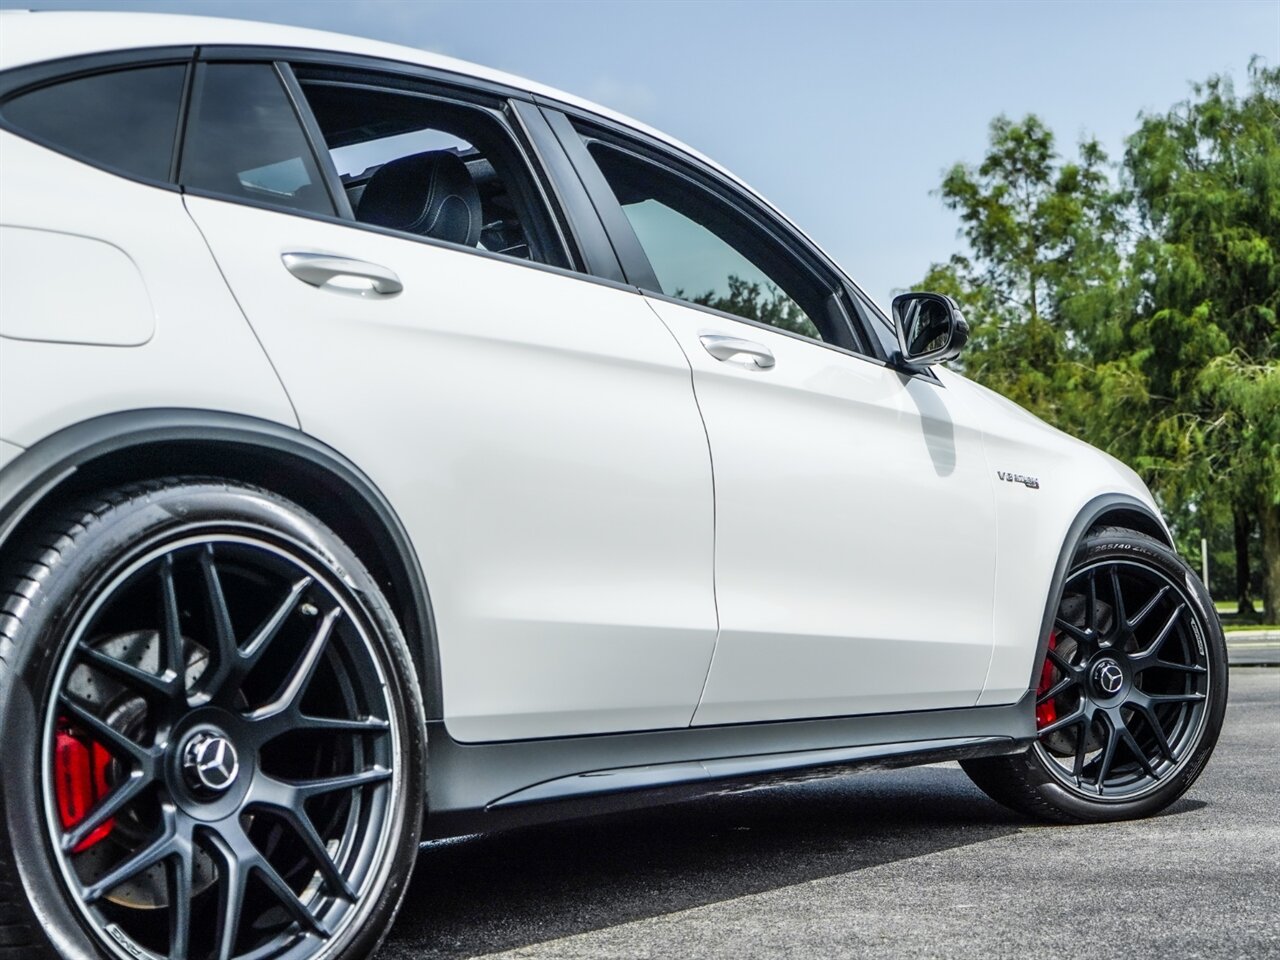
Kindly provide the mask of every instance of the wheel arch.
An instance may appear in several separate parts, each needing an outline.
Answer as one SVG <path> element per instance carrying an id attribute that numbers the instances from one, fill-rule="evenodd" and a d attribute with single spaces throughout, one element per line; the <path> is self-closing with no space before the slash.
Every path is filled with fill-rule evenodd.
<path id="1" fill-rule="evenodd" d="M 392 506 L 370 478 L 345 456 L 295 428 L 249 416 L 193 409 L 150 409 L 103 415 L 65 428 L 33 444 L 0 471 L 0 553 L 50 509 L 73 498 L 117 484 L 179 474 L 199 474 L 263 486 L 299 504 L 335 531 L 359 556 L 386 594 L 413 652 L 429 720 L 441 717 L 442 696 L 435 628 L 426 582 L 408 534 Z"/>

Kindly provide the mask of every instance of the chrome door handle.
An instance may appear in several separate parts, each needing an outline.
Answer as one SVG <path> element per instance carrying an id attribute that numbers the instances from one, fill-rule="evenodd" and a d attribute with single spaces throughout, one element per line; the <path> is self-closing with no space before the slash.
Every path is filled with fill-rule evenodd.
<path id="1" fill-rule="evenodd" d="M 700 342 L 709 354 L 718 360 L 736 362 L 762 369 L 767 369 L 775 366 L 775 357 L 767 347 L 755 342 L 731 336 L 710 334 L 700 336 Z"/>
<path id="2" fill-rule="evenodd" d="M 282 254 L 282 261 L 287 270 L 300 280 L 317 287 L 322 287 L 331 281 L 343 279 L 363 281 L 363 285 L 335 284 L 329 288 L 335 291 L 360 295 L 371 293 L 389 296 L 400 293 L 404 286 L 395 272 L 380 265 L 334 255 L 295 252 Z"/>

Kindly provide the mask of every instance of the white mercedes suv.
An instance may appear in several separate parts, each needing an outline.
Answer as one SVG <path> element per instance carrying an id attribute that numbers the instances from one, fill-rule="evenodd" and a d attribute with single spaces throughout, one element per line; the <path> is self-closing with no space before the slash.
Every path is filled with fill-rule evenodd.
<path id="1" fill-rule="evenodd" d="M 413 49 L 264 24 L 147 15 L 3 13 L 0 25 L 0 949 L 23 957 L 319 960 L 368 956 L 399 906 L 420 838 L 592 813 L 797 776 L 954 759 L 994 798 L 1027 815 L 1081 822 L 1148 815 L 1175 800 L 1200 774 L 1220 730 L 1227 693 L 1224 638 L 1205 588 L 1176 556 L 1153 499 L 1133 471 L 946 369 L 968 334 L 954 302 L 930 293 L 897 297 L 892 322 L 791 222 L 731 174 L 670 138 L 564 93 Z"/>

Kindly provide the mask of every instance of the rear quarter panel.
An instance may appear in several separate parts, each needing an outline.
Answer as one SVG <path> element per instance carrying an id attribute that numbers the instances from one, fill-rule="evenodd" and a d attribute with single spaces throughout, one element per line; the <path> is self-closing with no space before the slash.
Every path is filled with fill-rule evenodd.
<path id="1" fill-rule="evenodd" d="M 102 414 L 142 408 L 177 407 L 228 411 L 296 425 L 296 418 L 284 390 L 227 287 L 178 192 L 134 182 L 64 156 L 0 130 L 0 283 L 5 289 L 0 334 L 0 438 L 24 448 L 62 428 Z"/>

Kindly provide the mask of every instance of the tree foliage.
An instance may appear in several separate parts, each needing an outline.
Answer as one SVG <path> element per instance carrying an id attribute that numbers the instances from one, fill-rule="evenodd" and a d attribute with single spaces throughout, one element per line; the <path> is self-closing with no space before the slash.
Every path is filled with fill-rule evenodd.
<path id="1" fill-rule="evenodd" d="M 1165 112 L 1141 116 L 1119 167 L 1111 164 L 1096 141 L 1084 140 L 1068 160 L 1058 155 L 1052 133 L 1035 117 L 993 120 L 987 154 L 978 166 L 957 165 L 945 174 L 939 193 L 945 205 L 958 212 L 968 251 L 932 268 L 920 287 L 954 295 L 968 311 L 974 331 L 964 371 L 1055 425 L 1109 450 L 1137 467 L 1190 540 L 1209 524 L 1227 526 L 1240 517 L 1262 529 L 1264 599 L 1269 619 L 1280 619 L 1280 70 L 1255 60 L 1248 68 L 1249 90 L 1240 96 L 1225 76 L 1192 85 L 1192 96 Z"/>

